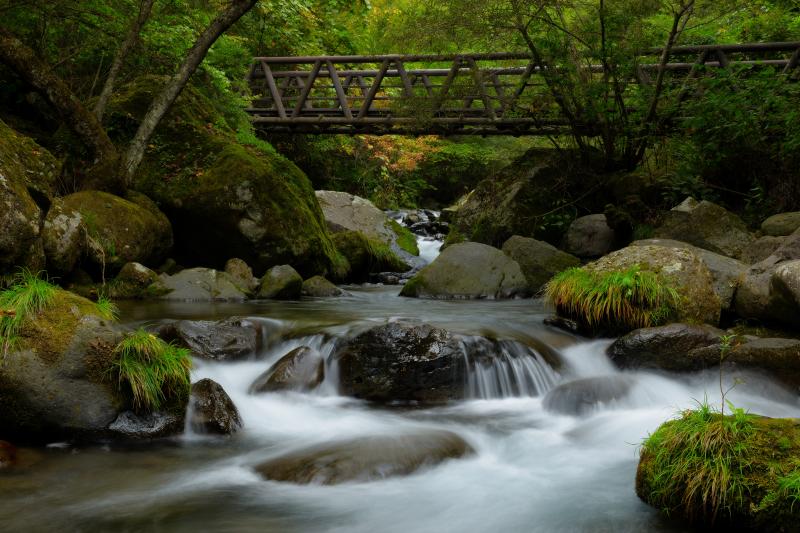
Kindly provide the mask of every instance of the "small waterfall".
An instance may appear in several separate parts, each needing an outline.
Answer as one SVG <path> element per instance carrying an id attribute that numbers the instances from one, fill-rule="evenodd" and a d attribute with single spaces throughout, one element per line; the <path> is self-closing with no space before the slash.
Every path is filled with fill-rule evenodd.
<path id="1" fill-rule="evenodd" d="M 467 375 L 466 394 L 468 398 L 487 399 L 513 397 L 530 397 L 542 395 L 554 386 L 558 379 L 558 374 L 537 351 L 518 342 L 509 340 L 495 341 L 480 337 L 468 337 L 462 340 L 467 367 Z"/>

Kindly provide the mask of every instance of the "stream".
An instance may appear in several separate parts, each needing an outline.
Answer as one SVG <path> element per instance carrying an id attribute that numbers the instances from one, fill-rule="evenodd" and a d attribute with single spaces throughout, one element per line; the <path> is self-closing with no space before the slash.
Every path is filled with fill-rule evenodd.
<path id="1" fill-rule="evenodd" d="M 218 319 L 241 315 L 261 320 L 265 348 L 243 363 L 196 360 L 192 379 L 210 378 L 222 384 L 240 411 L 245 428 L 230 438 L 190 434 L 155 445 L 78 447 L 56 443 L 43 450 L 25 452 L 25 467 L 0 477 L 0 531 L 340 532 L 681 531 L 680 527 L 638 500 L 633 490 L 639 443 L 660 424 L 704 397 L 719 401 L 718 372 L 680 376 L 646 372 L 622 372 L 614 368 L 604 352 L 610 340 L 587 341 L 542 324 L 549 311 L 537 300 L 487 301 L 437 301 L 400 298 L 398 286 L 349 286 L 345 297 L 292 302 L 200 303 L 133 302 L 122 305 L 122 321 L 134 325 L 168 319 Z M 335 362 L 328 361 L 325 381 L 312 393 L 247 394 L 252 381 L 288 351 L 303 344 L 330 355 L 336 339 L 394 319 L 435 325 L 465 336 L 498 338 L 503 349 L 491 364 L 471 364 L 464 400 L 433 408 L 380 407 L 338 395 Z M 267 482 L 253 466 L 289 451 L 327 442 L 375 435 L 399 437 L 428 429 L 446 429 L 464 438 L 476 453 L 401 477 L 329 486 Z M 543 397 L 556 386 L 581 379 L 607 376 L 623 377 L 631 386 L 623 398 L 586 406 L 577 414 L 563 413 L 548 407 Z M 767 416 L 800 417 L 800 401 L 779 386 L 753 374 L 728 395 L 736 405 Z M 558 354 L 558 369 L 546 362 L 543 351 Z"/>

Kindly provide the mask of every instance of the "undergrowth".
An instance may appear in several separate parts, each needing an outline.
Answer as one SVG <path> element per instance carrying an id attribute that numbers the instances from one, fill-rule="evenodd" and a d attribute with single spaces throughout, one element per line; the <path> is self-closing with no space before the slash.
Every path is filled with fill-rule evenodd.
<path id="1" fill-rule="evenodd" d="M 554 305 L 558 314 L 576 320 L 584 330 L 592 334 L 617 334 L 644 327 L 651 327 L 665 323 L 677 314 L 680 299 L 676 290 L 671 287 L 656 273 L 641 270 L 637 265 L 625 270 L 605 273 L 588 271 L 577 267 L 566 270 L 558 274 L 547 283 L 544 290 L 545 297 Z"/>
<path id="2" fill-rule="evenodd" d="M 143 329 L 138 329 L 130 334 L 118 344 L 114 351 L 116 357 L 113 368 L 118 375 L 119 386 L 128 385 L 132 394 L 134 407 L 137 411 L 158 411 L 168 400 L 185 398 L 189 395 L 191 360 L 189 350 L 167 343 Z"/>
<path id="3" fill-rule="evenodd" d="M 10 285 L 0 293 L 0 361 L 4 360 L 6 356 L 19 340 L 19 332 L 25 322 L 35 316 L 51 303 L 58 289 L 47 280 L 42 278 L 40 273 L 34 274 L 25 268 L 15 275 Z"/>
<path id="4" fill-rule="evenodd" d="M 391 228 L 397 235 L 397 243 L 400 248 L 413 255 L 418 256 L 419 254 L 419 250 L 416 237 L 409 229 L 394 220 L 390 220 L 389 224 Z"/>

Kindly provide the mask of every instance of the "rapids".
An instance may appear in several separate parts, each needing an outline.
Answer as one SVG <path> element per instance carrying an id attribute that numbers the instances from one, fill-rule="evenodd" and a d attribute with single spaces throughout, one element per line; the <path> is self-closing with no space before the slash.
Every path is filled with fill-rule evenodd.
<path id="1" fill-rule="evenodd" d="M 719 398 L 717 373 L 677 376 L 646 372 L 619 372 L 604 355 L 608 340 L 587 341 L 543 325 L 547 310 L 536 300 L 492 301 L 421 301 L 397 297 L 399 287 L 348 287 L 347 297 L 289 302 L 252 302 L 240 304 L 202 304 L 130 303 L 123 306 L 123 320 L 132 325 L 170 318 L 222 318 L 235 315 L 261 318 L 265 349 L 245 362 L 196 361 L 192 380 L 208 377 L 222 384 L 238 407 L 246 427 L 227 439 L 190 434 L 158 445 L 86 447 L 55 444 L 46 450 L 25 451 L 25 467 L 0 475 L 0 531 L 340 532 L 677 531 L 681 529 L 638 500 L 633 490 L 638 444 L 662 422 L 703 398 Z M 337 394 L 336 363 L 328 360 L 324 384 L 312 393 L 247 394 L 250 382 L 290 349 L 306 344 L 329 356 L 337 339 L 392 319 L 430 323 L 461 335 L 470 370 L 464 400 L 433 408 L 395 407 L 381 408 Z M 477 453 L 402 477 L 334 486 L 298 485 L 266 481 L 256 473 L 253 466 L 292 450 L 330 441 L 369 436 L 402 436 L 427 428 L 450 430 L 464 438 Z M 542 398 L 552 388 L 578 380 L 623 375 L 631 387 L 623 397 L 589 406 L 578 415 L 547 411 Z M 734 404 L 770 416 L 800 416 L 800 401 L 777 385 L 753 375 L 729 394 Z"/>

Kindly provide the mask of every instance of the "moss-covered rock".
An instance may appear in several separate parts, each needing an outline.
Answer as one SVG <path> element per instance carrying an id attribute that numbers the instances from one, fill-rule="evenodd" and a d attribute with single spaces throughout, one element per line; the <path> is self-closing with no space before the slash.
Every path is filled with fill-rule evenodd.
<path id="1" fill-rule="evenodd" d="M 238 286 L 235 280 L 227 273 L 213 269 L 201 268 L 194 268 L 181 271 L 171 276 L 162 275 L 157 282 L 148 287 L 147 292 L 163 300 L 184 301 L 242 301 L 248 299 L 246 290 Z"/>
<path id="2" fill-rule="evenodd" d="M 165 216 L 150 199 L 140 193 L 130 192 L 126 199 L 101 191 L 82 191 L 55 200 L 46 217 L 43 233 L 44 245 L 49 267 L 56 272 L 70 273 L 83 258 L 87 261 L 83 265 L 94 271 L 104 269 L 108 272 L 118 272 L 126 263 L 137 262 L 154 266 L 161 263 L 172 246 L 173 240 L 171 225 Z"/>
<path id="3" fill-rule="evenodd" d="M 502 251 L 518 263 L 533 293 L 539 292 L 544 285 L 556 274 L 569 268 L 580 265 L 580 260 L 576 257 L 560 250 L 545 242 L 519 236 L 513 236 L 503 244 Z"/>
<path id="4" fill-rule="evenodd" d="M 774 215 L 764 220 L 761 226 L 762 232 L 768 236 L 789 236 L 800 228 L 800 212 L 789 212 Z"/>
<path id="5" fill-rule="evenodd" d="M 405 272 L 411 269 L 410 265 L 401 260 L 392 250 L 389 245 L 356 231 L 344 231 L 333 234 L 333 240 L 337 249 L 347 260 L 350 266 L 350 273 L 348 279 L 355 281 L 363 281 L 367 279 L 370 273 L 385 272 Z"/>
<path id="6" fill-rule="evenodd" d="M 17 267 L 24 266 L 34 270 L 42 269 L 44 265 L 44 255 L 40 238 L 42 222 L 54 192 L 58 166 L 54 157 L 46 150 L 29 138 L 19 134 L 0 121 L 0 272 L 10 271 Z"/>
<path id="7" fill-rule="evenodd" d="M 287 300 L 299 299 L 302 293 L 303 279 L 301 275 L 293 268 L 289 265 L 279 265 L 269 269 L 261 279 L 258 294 L 258 298 Z"/>
<path id="8" fill-rule="evenodd" d="M 339 288 L 328 280 L 321 276 L 315 276 L 304 281 L 303 282 L 301 292 L 303 296 L 316 297 L 336 297 L 344 295 L 344 291 Z"/>
<path id="9" fill-rule="evenodd" d="M 97 306 L 90 301 L 68 292 L 57 290 L 52 300 L 40 314 L 25 321 L 18 344 L 6 357 L 0 368 L 0 426 L 5 433 L 25 439 L 92 438 L 105 435 L 107 428 L 126 405 L 127 399 L 118 389 L 115 380 L 111 378 L 114 348 L 122 337 L 120 329 L 100 316 Z"/>
<path id="10" fill-rule="evenodd" d="M 213 101 L 189 86 L 178 99 L 157 130 L 140 168 L 135 186 L 155 200 L 172 221 L 176 242 L 175 255 L 179 263 L 189 266 L 203 265 L 221 268 L 230 257 L 239 257 L 253 267 L 257 275 L 278 264 L 293 264 L 304 276 L 319 273 L 339 274 L 342 262 L 328 236 L 320 209 L 309 181 L 295 165 L 273 151 L 268 144 L 252 141 L 247 144 L 238 141 L 234 130 L 216 110 Z M 164 82 L 158 78 L 143 78 L 122 89 L 111 104 L 109 118 L 115 137 L 122 142 L 131 136 L 151 99 Z"/>
<path id="11" fill-rule="evenodd" d="M 721 530 L 736 530 L 800 532 L 798 517 L 800 496 L 800 419 L 773 419 L 740 413 L 724 418 L 704 408 L 683 413 L 681 417 L 663 424 L 643 444 L 636 478 L 636 493 L 642 500 L 674 518 L 682 518 L 697 526 L 713 526 Z"/>

